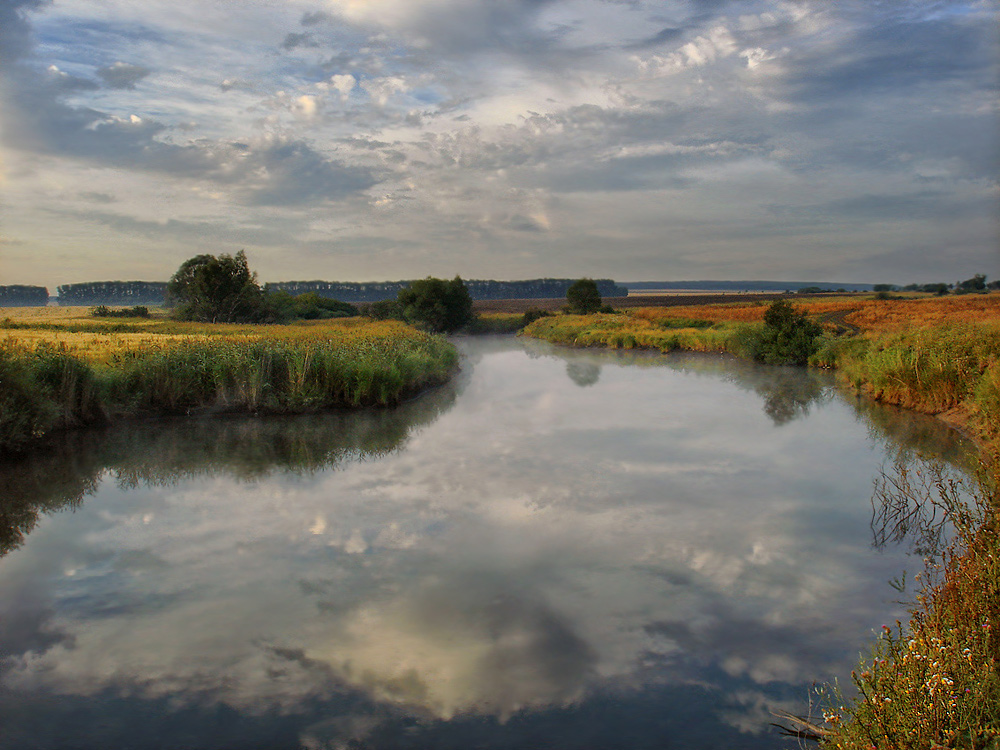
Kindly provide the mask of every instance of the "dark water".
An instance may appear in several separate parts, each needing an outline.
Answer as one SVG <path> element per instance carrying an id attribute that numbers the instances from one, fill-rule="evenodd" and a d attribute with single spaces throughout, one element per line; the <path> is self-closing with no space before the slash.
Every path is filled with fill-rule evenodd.
<path id="1" fill-rule="evenodd" d="M 823 373 L 764 367 L 716 357 L 573 352 L 509 338 L 465 341 L 465 369 L 455 383 L 392 411 L 285 419 L 178 421 L 75 434 L 34 459 L 0 467 L 0 660 L 0 748 L 722 748 L 795 747 L 768 726 L 773 708 L 805 712 L 812 683 L 847 676 L 876 629 L 903 613 L 889 581 L 921 565 L 902 548 L 873 550 L 870 496 L 880 468 L 922 452 L 960 462 L 965 447 L 939 423 L 841 396 Z"/>

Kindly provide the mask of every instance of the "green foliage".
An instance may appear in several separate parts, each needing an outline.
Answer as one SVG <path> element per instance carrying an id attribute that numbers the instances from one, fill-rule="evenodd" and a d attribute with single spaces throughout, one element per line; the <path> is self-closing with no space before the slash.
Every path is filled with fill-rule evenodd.
<path id="1" fill-rule="evenodd" d="M 129 308 L 116 310 L 103 305 L 98 305 L 90 309 L 90 314 L 94 317 L 127 317 L 150 318 L 149 308 L 145 306 L 136 306 Z"/>
<path id="2" fill-rule="evenodd" d="M 521 326 L 522 328 L 527 326 L 536 320 L 554 315 L 549 311 L 537 308 L 529 308 L 522 316 Z"/>
<path id="3" fill-rule="evenodd" d="M 951 288 L 951 285 L 946 283 L 929 283 L 921 286 L 920 291 L 935 294 L 939 296 L 943 296 L 948 293 Z"/>
<path id="4" fill-rule="evenodd" d="M 293 296 L 287 292 L 279 290 L 267 293 L 264 300 L 267 311 L 266 318 L 275 322 L 287 322 L 293 320 L 310 320 L 352 317 L 359 315 L 358 309 L 353 305 L 333 299 L 321 297 L 314 292 L 308 292 Z"/>
<path id="5" fill-rule="evenodd" d="M 878 292 L 890 292 L 897 291 L 898 289 L 897 285 L 881 283 L 873 285 L 873 291 Z"/>
<path id="6" fill-rule="evenodd" d="M 798 294 L 805 295 L 822 293 L 832 291 L 829 289 L 817 286 L 808 286 L 800 288 L 795 292 Z"/>
<path id="7" fill-rule="evenodd" d="M 472 322 L 474 317 L 471 298 L 461 278 L 457 276 L 450 281 L 429 277 L 412 283 L 398 293 L 398 300 L 404 320 L 432 332 L 447 333 L 453 332 Z"/>
<path id="8" fill-rule="evenodd" d="M 577 314 L 589 314 L 599 311 L 602 306 L 602 298 L 597 285 L 592 279 L 582 278 L 573 283 L 568 290 L 566 296 L 570 312 Z"/>
<path id="9" fill-rule="evenodd" d="M 364 308 L 364 314 L 375 320 L 403 320 L 403 308 L 397 299 L 388 299 L 372 303 Z"/>
<path id="10" fill-rule="evenodd" d="M 1000 410 L 996 409 L 994 393 L 1000 385 L 1000 367 L 997 363 L 997 353 L 1000 349 L 1000 329 L 986 325 L 949 325 L 857 339 L 836 356 L 836 365 L 851 384 L 870 393 L 877 399 L 909 408 L 935 413 L 955 408 L 965 402 L 978 420 L 1000 424 Z"/>
<path id="11" fill-rule="evenodd" d="M 167 294 L 170 304 L 175 306 L 174 314 L 178 319 L 208 322 L 247 323 L 265 322 L 269 316 L 262 289 L 257 283 L 255 274 L 250 271 L 245 253 L 241 251 L 234 256 L 224 254 L 218 257 L 205 254 L 196 256 L 184 262 L 168 283 Z"/>
<path id="12" fill-rule="evenodd" d="M 713 327 L 716 324 L 709 320 L 685 318 L 663 318 L 658 321 L 658 325 L 662 328 L 667 329 L 681 329 L 690 328 L 701 329 Z"/>
<path id="13" fill-rule="evenodd" d="M 105 415 L 102 400 L 101 384 L 92 369 L 61 348 L 46 344 L 30 351 L 8 346 L 0 347 L 0 452 L 17 451 L 54 429 L 104 421 Z"/>
<path id="14" fill-rule="evenodd" d="M 748 355 L 755 361 L 767 364 L 785 364 L 804 365 L 808 363 L 809 359 L 819 348 L 818 340 L 822 330 L 819 325 L 809 320 L 803 312 L 797 311 L 795 307 L 785 300 L 777 300 L 770 305 L 764 315 L 764 327 L 745 329 L 743 337 L 743 344 Z"/>
<path id="15" fill-rule="evenodd" d="M 956 293 L 962 294 L 975 293 L 981 293 L 985 292 L 987 288 L 986 279 L 987 277 L 983 274 L 975 274 L 972 278 L 959 282 L 956 286 Z"/>
<path id="16" fill-rule="evenodd" d="M 0 289 L 0 307 L 17 306 L 47 306 L 49 298 L 47 287 L 21 285 L 2 285 Z"/>
<path id="17" fill-rule="evenodd" d="M 651 349 L 666 352 L 681 349 L 699 351 L 738 351 L 734 347 L 734 328 L 730 325 L 713 326 L 701 329 L 690 327 L 674 329 L 663 327 L 656 322 L 624 314 L 593 316 L 573 316 L 569 315 L 545 316 L 537 319 L 525 327 L 523 334 L 555 343 L 576 346 L 603 346 L 619 349 Z"/>

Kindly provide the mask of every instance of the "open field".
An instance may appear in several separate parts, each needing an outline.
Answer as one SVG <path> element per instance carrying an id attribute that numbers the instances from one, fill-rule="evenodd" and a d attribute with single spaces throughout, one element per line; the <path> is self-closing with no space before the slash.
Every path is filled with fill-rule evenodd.
<path id="1" fill-rule="evenodd" d="M 650 294 L 630 295 L 626 297 L 609 297 L 604 299 L 605 303 L 616 309 L 621 310 L 651 307 L 666 307 L 731 303 L 738 299 L 749 299 L 762 302 L 785 297 L 794 297 L 794 295 L 776 294 L 757 294 L 747 295 L 725 294 Z M 547 299 L 478 300 L 474 302 L 474 310 L 478 313 L 523 313 L 531 309 L 558 311 L 567 304 L 564 298 Z"/>

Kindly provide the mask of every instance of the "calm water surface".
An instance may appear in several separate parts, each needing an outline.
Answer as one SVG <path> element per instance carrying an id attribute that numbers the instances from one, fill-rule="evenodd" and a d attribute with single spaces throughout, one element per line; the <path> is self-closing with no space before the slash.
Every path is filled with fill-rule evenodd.
<path id="1" fill-rule="evenodd" d="M 804 712 L 812 683 L 847 676 L 876 628 L 902 614 L 888 581 L 920 565 L 902 549 L 873 550 L 870 496 L 879 469 L 918 450 L 957 461 L 964 448 L 953 434 L 933 421 L 843 398 L 822 373 L 758 367 L 725 358 L 579 352 L 508 338 L 463 341 L 466 363 L 456 382 L 395 410 L 289 419 L 176 421 L 77 434 L 44 455 L 1 468 L 0 582 L 0 748 L 722 748 L 795 747 L 768 727 L 773 707 Z"/>

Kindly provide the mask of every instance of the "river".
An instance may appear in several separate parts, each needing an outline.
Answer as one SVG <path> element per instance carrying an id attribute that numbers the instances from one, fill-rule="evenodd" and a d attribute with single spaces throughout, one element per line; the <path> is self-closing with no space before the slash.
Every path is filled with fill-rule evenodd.
<path id="1" fill-rule="evenodd" d="M 889 582 L 922 566 L 906 545 L 874 548 L 870 497 L 880 471 L 925 456 L 960 465 L 969 446 L 936 421 L 845 395 L 826 372 L 757 366 L 727 357 L 566 350 L 528 339 L 460 339 L 464 368 L 454 382 L 396 409 L 289 418 L 172 420 L 72 433 L 29 459 L 1 465 L 0 570 L 0 748 L 391 749 L 402 748 L 794 748 L 770 727 L 775 708 L 805 713 L 817 682 L 846 679 L 877 629 L 905 612 Z"/>

